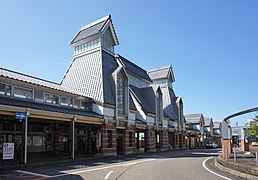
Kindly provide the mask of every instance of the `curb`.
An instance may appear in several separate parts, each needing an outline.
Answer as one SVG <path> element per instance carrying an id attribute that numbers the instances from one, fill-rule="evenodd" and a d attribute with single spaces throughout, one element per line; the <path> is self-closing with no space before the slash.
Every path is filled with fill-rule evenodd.
<path id="1" fill-rule="evenodd" d="M 257 176 L 252 175 L 238 171 L 234 170 L 230 168 L 228 168 L 219 163 L 217 159 L 219 158 L 217 156 L 215 159 L 215 166 L 217 167 L 221 170 L 227 172 L 232 175 L 244 178 L 244 179 L 257 180 L 258 178 Z"/>

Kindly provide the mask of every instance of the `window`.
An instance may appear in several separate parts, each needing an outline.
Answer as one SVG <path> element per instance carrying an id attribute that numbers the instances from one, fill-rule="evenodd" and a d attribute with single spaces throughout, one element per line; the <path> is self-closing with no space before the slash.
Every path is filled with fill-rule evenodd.
<path id="1" fill-rule="evenodd" d="M 44 96 L 43 92 L 38 91 L 34 91 L 34 101 L 36 102 L 43 103 L 44 101 Z"/>
<path id="2" fill-rule="evenodd" d="M 1 83 L 0 84 L 0 93 L 1 95 L 5 95 L 6 89 L 6 85 Z"/>
<path id="3" fill-rule="evenodd" d="M 112 148 L 112 130 L 108 130 L 107 132 L 108 142 L 108 148 Z"/>
<path id="4" fill-rule="evenodd" d="M 58 104 L 59 102 L 59 96 L 51 94 L 45 93 L 45 102 L 52 104 Z"/>
<path id="5" fill-rule="evenodd" d="M 11 96 L 12 92 L 12 86 L 10 85 L 5 84 L 1 83 L 0 84 L 0 95 L 4 95 Z"/>
<path id="6" fill-rule="evenodd" d="M 30 89 L 26 89 L 19 87 L 15 87 L 14 90 L 14 97 L 26 99 L 30 99 L 31 101 L 32 97 L 32 90 Z"/>
<path id="7" fill-rule="evenodd" d="M 73 107 L 73 99 L 71 98 L 61 97 L 61 100 L 60 105 L 64 106 Z"/>
<path id="8" fill-rule="evenodd" d="M 83 109 L 89 111 L 92 109 L 92 103 L 89 101 L 85 100 L 83 101 L 82 101 L 81 105 L 81 109 Z"/>
<path id="9" fill-rule="evenodd" d="M 121 73 L 120 72 L 117 76 L 117 113 L 120 115 L 126 115 L 126 94 L 127 96 L 126 91 L 126 84 L 127 82 L 123 74 Z"/>
<path id="10" fill-rule="evenodd" d="M 74 98 L 74 103 L 73 107 L 76 108 L 80 108 L 81 104 L 81 100 L 75 99 Z"/>

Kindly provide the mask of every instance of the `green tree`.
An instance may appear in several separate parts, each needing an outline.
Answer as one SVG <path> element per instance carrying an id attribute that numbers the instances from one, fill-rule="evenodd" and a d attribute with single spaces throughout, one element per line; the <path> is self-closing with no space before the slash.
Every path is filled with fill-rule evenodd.
<path id="1" fill-rule="evenodd" d="M 254 117 L 256 118 L 252 118 L 254 119 L 250 121 L 246 124 L 248 128 L 247 132 L 248 134 L 248 138 L 249 136 L 252 140 L 253 139 L 257 140 L 258 134 L 258 116 Z"/>

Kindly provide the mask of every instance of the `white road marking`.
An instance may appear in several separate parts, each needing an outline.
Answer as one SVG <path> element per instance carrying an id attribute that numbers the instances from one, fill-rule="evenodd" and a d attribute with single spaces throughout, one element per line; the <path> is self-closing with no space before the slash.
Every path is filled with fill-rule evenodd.
<path id="1" fill-rule="evenodd" d="M 210 157 L 206 159 L 202 162 L 202 165 L 206 170 L 215 175 L 228 180 L 233 180 L 231 179 L 216 173 L 207 168 L 205 164 L 209 159 L 213 158 L 214 157 Z"/>
<path id="2" fill-rule="evenodd" d="M 108 179 L 109 177 L 113 172 L 114 171 L 111 171 L 107 174 L 106 175 L 104 178 L 104 179 Z"/>
<path id="3" fill-rule="evenodd" d="M 142 160 L 130 163 L 117 164 L 112 166 L 108 166 L 96 168 L 83 170 L 79 171 L 75 172 L 77 171 L 68 173 L 66 174 L 79 174 L 81 173 L 95 171 L 105 169 L 116 167 L 124 166 L 125 165 L 129 165 L 136 164 L 138 163 L 152 161 L 157 159 L 145 159 L 143 160 Z"/>
<path id="4" fill-rule="evenodd" d="M 157 159 L 144 159 L 142 160 L 141 160 L 134 162 L 125 163 L 119 164 L 108 166 L 108 165 L 103 167 L 95 168 L 90 169 L 88 168 L 84 170 L 69 172 L 62 171 L 61 173 L 65 173 L 63 174 L 53 175 L 53 176 L 42 174 L 26 171 L 20 170 L 16 170 L 16 172 L 26 173 L 28 174 L 40 176 L 48 178 L 53 178 L 65 176 L 70 175 L 78 174 L 86 172 L 96 171 L 110 168 L 118 167 L 122 166 L 123 167 L 130 165 L 139 164 L 137 163 L 152 161 Z M 111 174 L 110 172 L 109 176 Z"/>
<path id="5" fill-rule="evenodd" d="M 46 177 L 47 178 L 51 178 L 52 176 L 42 174 L 30 172 L 29 171 L 17 170 L 14 172 L 26 173 L 27 174 L 39 176 Z"/>

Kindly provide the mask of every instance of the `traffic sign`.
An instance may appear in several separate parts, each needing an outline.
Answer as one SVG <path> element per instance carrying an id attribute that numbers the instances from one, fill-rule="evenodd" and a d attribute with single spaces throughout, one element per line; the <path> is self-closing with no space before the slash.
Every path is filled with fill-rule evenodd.
<path id="1" fill-rule="evenodd" d="M 16 112 L 16 119 L 22 120 L 26 120 L 26 115 L 27 117 L 26 113 L 18 112 Z"/>

